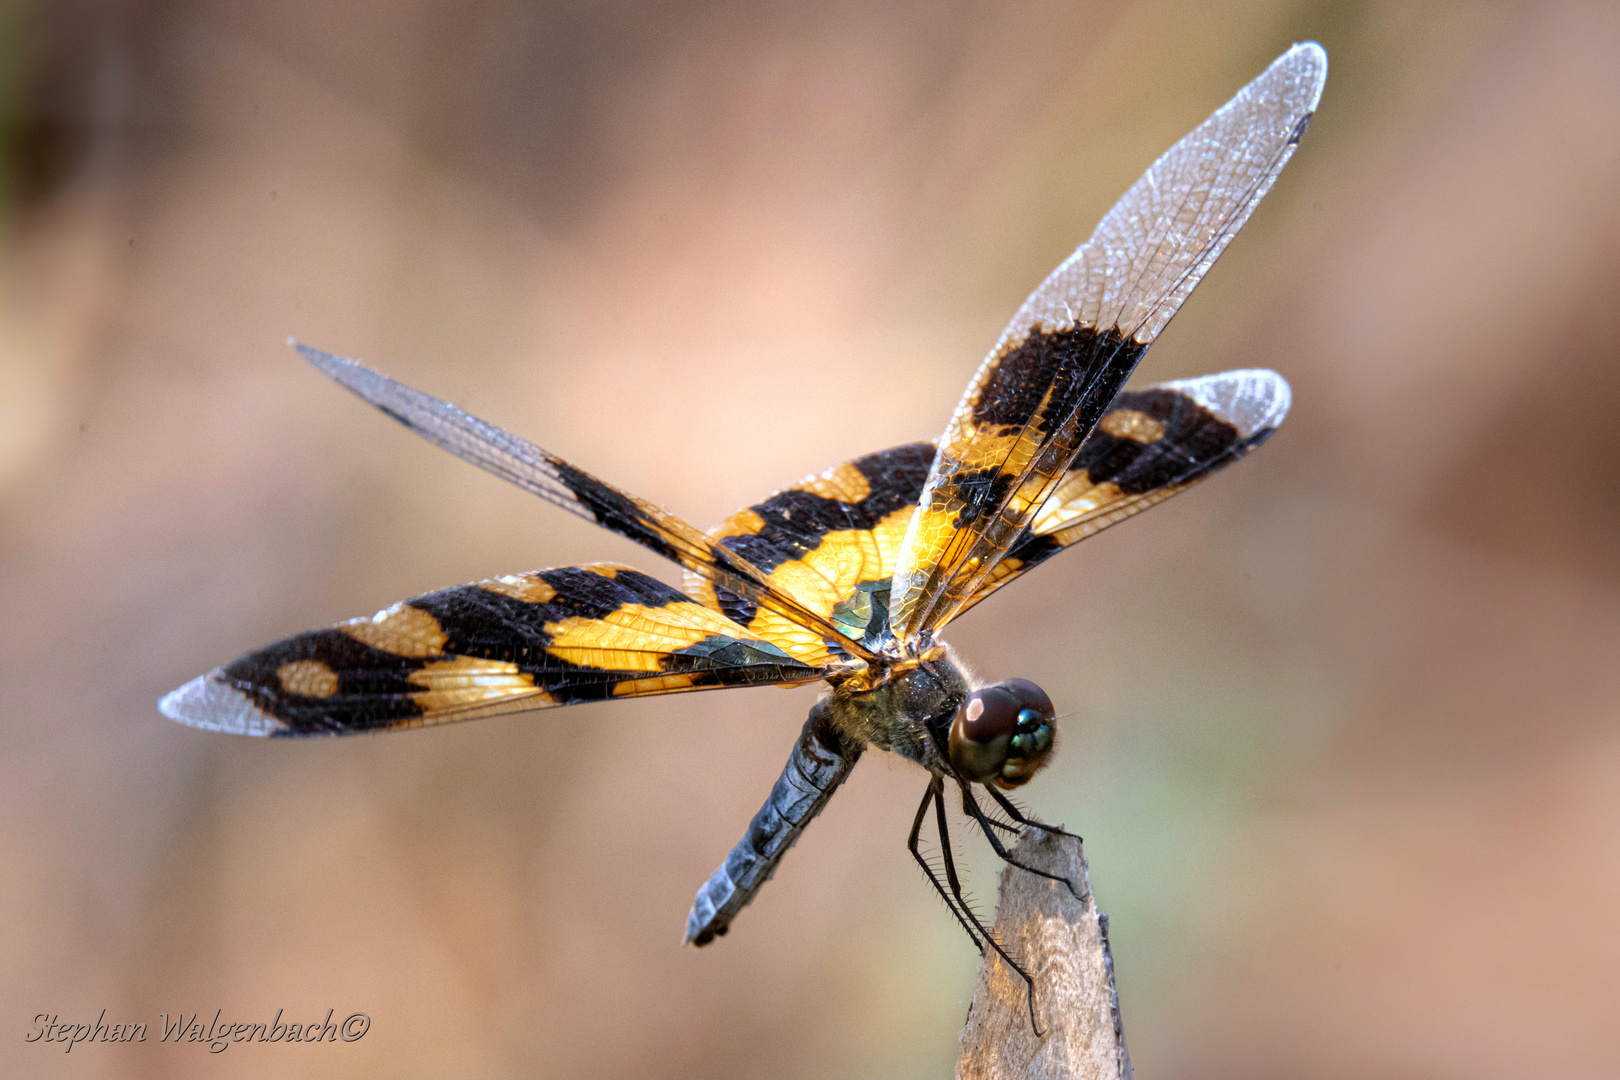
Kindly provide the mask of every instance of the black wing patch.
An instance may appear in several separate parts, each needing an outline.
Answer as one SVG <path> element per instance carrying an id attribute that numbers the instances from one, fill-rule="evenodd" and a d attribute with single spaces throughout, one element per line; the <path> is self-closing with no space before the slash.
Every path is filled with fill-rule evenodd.
<path id="1" fill-rule="evenodd" d="M 606 483 L 540 447 L 443 401 L 355 362 L 298 343 L 299 352 L 321 372 L 436 445 L 562 508 L 642 545 L 772 614 L 773 640 L 805 662 L 819 665 L 832 656 L 851 653 L 868 661 L 874 655 L 843 636 L 823 618 L 798 604 L 792 597 L 773 593 L 765 575 L 729 550 L 716 548 L 700 531 L 669 511 Z"/>
<path id="2" fill-rule="evenodd" d="M 744 685 L 803 682 L 817 678 L 821 672 L 655 579 L 627 567 L 599 564 L 508 576 L 430 593 L 335 627 L 296 635 L 192 681 L 162 699 L 163 713 L 193 726 L 253 735 L 329 735 L 428 725 L 597 700 Z"/>
<path id="3" fill-rule="evenodd" d="M 1275 372 L 1250 369 L 1161 384 L 1119 394 L 1080 449 L 1055 490 L 964 610 L 1055 553 L 1185 490 L 1261 446 L 1285 419 L 1292 398 L 1287 382 Z M 847 635 L 874 649 L 889 635 L 890 580 L 901 543 L 926 482 L 935 451 L 933 443 L 919 441 L 861 457 L 813 476 L 733 515 L 707 535 L 770 574 L 772 586 L 822 614 Z M 688 573 L 687 593 L 756 633 L 770 628 L 755 606 Z"/>
<path id="4" fill-rule="evenodd" d="M 731 516 L 708 534 L 709 539 L 767 574 L 766 580 L 774 592 L 787 595 L 861 645 L 872 649 L 889 637 L 888 613 L 889 589 L 899 550 L 936 452 L 933 443 L 919 441 L 862 457 L 811 476 Z M 748 599 L 688 572 L 687 593 L 763 637 L 773 637 L 778 619 Z"/>
<path id="5" fill-rule="evenodd" d="M 1022 305 L 968 387 L 948 426 L 894 573 L 892 619 L 895 636 L 906 643 L 946 624 L 980 590 L 1063 478 L 1080 447 L 1139 359 L 1247 219 L 1289 160 L 1321 96 L 1327 59 L 1319 45 L 1296 45 L 1153 164 L 1101 221 L 1091 238 L 1058 267 Z"/>
<path id="6" fill-rule="evenodd" d="M 1285 418 L 1292 400 L 1287 382 L 1273 371 L 1248 370 L 1179 381 L 1123 392 L 1083 445 L 1047 501 L 963 610 L 1058 552 L 1183 491 L 1263 445 Z"/>

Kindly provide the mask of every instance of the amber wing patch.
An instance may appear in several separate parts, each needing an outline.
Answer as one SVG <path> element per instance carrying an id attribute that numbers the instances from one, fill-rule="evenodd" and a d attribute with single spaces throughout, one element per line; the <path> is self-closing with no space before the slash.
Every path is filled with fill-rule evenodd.
<path id="1" fill-rule="evenodd" d="M 282 689 L 289 694 L 317 698 L 328 697 L 337 691 L 338 677 L 327 665 L 317 660 L 294 660 L 279 666 L 276 675 Z"/>
<path id="2" fill-rule="evenodd" d="M 1053 491 L 1139 359 L 1247 219 L 1291 156 L 1319 100 L 1326 73 L 1326 54 L 1308 42 L 1293 48 L 1154 163 L 1102 220 L 1093 234 L 1027 298 L 970 384 L 939 444 L 939 452 L 901 552 L 893 586 L 893 630 L 904 642 L 944 625 L 983 587 Z"/>
<path id="3" fill-rule="evenodd" d="M 800 644 L 796 654 L 817 661 L 835 651 L 870 661 L 873 655 L 846 637 L 822 616 L 774 589 L 766 573 L 710 539 L 682 519 L 651 502 L 618 489 L 536 445 L 445 402 L 355 362 L 300 344 L 299 350 L 318 370 L 431 442 L 569 512 L 634 541 L 680 564 L 684 569 L 770 613 L 774 622 L 800 628 L 791 635 Z M 856 477 L 829 474 L 819 480 L 831 497 L 851 498 Z M 501 593 L 505 578 L 489 584 L 488 591 Z"/>
<path id="4" fill-rule="evenodd" d="M 610 698 L 732 686 L 805 681 L 818 677 L 820 670 L 652 577 L 626 567 L 600 564 L 545 570 L 459 586 L 401 602 L 371 617 L 292 637 L 203 676 L 163 700 L 164 712 L 193 725 L 257 734 L 298 735 L 335 734 L 425 725 Z"/>
<path id="5" fill-rule="evenodd" d="M 1095 426 L 1136 365 L 1146 344 L 1083 326 L 1051 331 L 1037 324 L 1026 336 L 990 358 L 970 385 L 947 430 L 905 540 L 894 580 L 893 631 L 902 641 L 945 624 L 984 581 L 1053 490 L 1087 434 Z"/>
<path id="6" fill-rule="evenodd" d="M 1269 438 L 1287 415 L 1291 397 L 1287 383 L 1274 372 L 1253 369 L 1169 383 L 1120 394 L 1114 405 L 1083 445 L 1050 497 L 962 611 L 1061 550 L 1177 494 L 1242 458 Z"/>
<path id="7" fill-rule="evenodd" d="M 770 586 L 831 623 L 844 637 L 871 648 L 888 638 L 889 582 L 897 563 L 898 552 L 936 451 L 932 443 L 918 442 L 867 455 L 809 477 L 733 515 L 709 533 L 710 539 L 766 573 Z M 688 594 L 808 662 L 826 662 L 819 656 L 803 653 L 802 631 L 746 598 L 691 573 L 686 576 Z"/>

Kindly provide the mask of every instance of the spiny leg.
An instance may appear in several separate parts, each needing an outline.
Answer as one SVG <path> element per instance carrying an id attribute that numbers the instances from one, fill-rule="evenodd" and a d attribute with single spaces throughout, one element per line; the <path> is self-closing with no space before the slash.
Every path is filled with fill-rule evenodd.
<path id="1" fill-rule="evenodd" d="M 973 927 L 959 909 L 939 879 L 936 871 L 925 859 L 919 849 L 920 831 L 929 807 L 937 792 L 937 781 L 931 780 L 921 802 L 908 839 L 908 849 L 925 872 L 929 880 L 970 938 L 975 948 L 982 954 L 985 947 Z M 950 870 L 954 887 L 954 866 Z"/>
<path id="2" fill-rule="evenodd" d="M 1078 840 L 1084 839 L 1077 834 L 1071 833 L 1059 827 L 1050 825 L 1030 818 L 1023 814 L 1012 801 L 991 785 L 985 785 L 985 789 L 1004 811 L 1018 823 L 1055 834 L 1070 836 Z"/>
<path id="3" fill-rule="evenodd" d="M 936 778 L 930 784 L 928 791 L 934 802 L 939 838 L 948 878 L 952 891 L 961 910 L 979 931 L 987 943 L 1025 982 L 1029 1014 L 1033 1031 L 1037 1037 L 1043 1036 L 1036 1020 L 1033 1003 L 1033 980 L 1030 974 L 1008 954 L 1001 944 L 994 939 L 969 906 L 962 894 L 955 870 L 950 844 L 943 792 L 943 782 Z M 992 844 L 999 847 L 998 841 L 992 840 Z M 980 814 L 981 823 L 984 817 Z"/>
<path id="4" fill-rule="evenodd" d="M 986 815 L 986 823 L 989 825 L 1008 833 L 1017 835 L 1021 830 L 1016 827 Z M 972 816 L 964 800 L 964 806 L 963 811 L 965 815 Z"/>
<path id="5" fill-rule="evenodd" d="M 929 790 L 936 808 L 937 829 L 945 873 L 952 893 L 961 907 L 973 921 L 981 934 L 988 939 L 989 935 L 966 903 L 954 863 L 954 855 L 950 843 L 942 796 L 942 784 L 936 779 L 931 784 Z"/>
<path id="6" fill-rule="evenodd" d="M 1078 901 L 1084 903 L 1085 899 L 1068 879 L 1059 875 L 1040 870 L 1014 859 L 992 829 L 992 825 L 1003 825 L 986 816 L 974 798 L 967 783 L 960 782 L 962 791 L 964 808 L 977 820 L 990 845 L 998 856 L 1011 865 L 1036 875 L 1064 884 Z"/>

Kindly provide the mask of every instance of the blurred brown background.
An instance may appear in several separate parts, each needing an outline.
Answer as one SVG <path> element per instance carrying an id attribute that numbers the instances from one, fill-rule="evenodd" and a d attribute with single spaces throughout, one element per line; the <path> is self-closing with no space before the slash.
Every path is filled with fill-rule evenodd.
<path id="1" fill-rule="evenodd" d="M 1052 563 L 952 627 L 951 639 L 985 676 L 1037 679 L 1068 712 L 1060 761 L 1028 790 L 1032 807 L 1083 832 L 1114 939 L 1127 1036 L 1142 1077 L 1608 1077 L 1620 1074 L 1620 563 L 1620 13 L 1611 3 L 598 4 L 12 1 L 0 5 L 0 597 L 0 1038 L 4 1075 L 95 1077 L 941 1077 L 949 1073 L 977 959 L 902 847 L 923 775 L 896 760 L 869 757 L 730 937 L 700 952 L 678 944 L 691 894 L 738 837 L 783 762 L 815 692 L 760 689 L 602 705 L 378 738 L 279 744 L 200 733 L 162 719 L 156 698 L 193 675 L 276 638 L 474 577 L 598 559 L 667 566 L 425 445 L 327 383 L 282 344 L 289 335 L 365 360 L 521 433 L 704 526 L 810 470 L 940 430 L 963 384 L 1014 308 L 1152 159 L 1297 39 L 1323 41 L 1333 64 L 1318 120 L 1276 189 L 1143 366 L 1147 380 L 1270 365 L 1292 380 L 1296 408 L 1278 438 L 1242 467 Z M 334 1047 L 156 1045 L 157 1014 L 220 1009 L 224 1020 L 368 1012 L 366 1038 Z M 144 1047 L 25 1044 L 35 1013 L 93 1020 L 100 1009 L 154 1029 Z M 994 863 L 970 840 L 975 893 L 992 897 Z"/>

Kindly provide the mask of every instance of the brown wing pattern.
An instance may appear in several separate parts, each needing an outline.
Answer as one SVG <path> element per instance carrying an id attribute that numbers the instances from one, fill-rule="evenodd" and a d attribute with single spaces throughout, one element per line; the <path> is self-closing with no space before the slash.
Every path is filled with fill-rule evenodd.
<path id="1" fill-rule="evenodd" d="M 865 456 L 816 474 L 732 515 L 707 537 L 764 572 L 770 588 L 829 621 L 840 633 L 870 648 L 888 638 L 889 585 L 900 546 L 935 454 L 934 444 L 920 441 Z M 762 637 L 773 638 L 779 617 L 731 591 L 689 572 L 686 591 Z"/>
<path id="2" fill-rule="evenodd" d="M 743 685 L 801 682 L 818 678 L 820 671 L 661 582 L 627 567 L 599 564 L 507 576 L 430 593 L 328 629 L 299 634 L 201 676 L 162 699 L 164 714 L 194 726 L 254 735 L 328 735 L 422 726 L 590 701 Z"/>
<path id="3" fill-rule="evenodd" d="M 770 614 L 770 639 L 805 662 L 819 665 L 833 655 L 852 653 L 868 660 L 872 654 L 845 637 L 826 620 L 787 595 L 773 592 L 765 574 L 732 551 L 712 544 L 701 532 L 672 513 L 596 478 L 548 451 L 456 407 L 349 360 L 300 344 L 298 350 L 324 374 L 436 445 L 560 507 L 630 539 L 680 564 L 687 570 Z"/>
<path id="4" fill-rule="evenodd" d="M 1272 371 L 1247 370 L 1167 383 L 1122 393 L 1086 441 L 1048 500 L 962 610 L 966 610 L 1003 585 L 1062 550 L 1183 491 L 1248 454 L 1271 436 L 1287 415 L 1291 398 L 1287 381 Z"/>
<path id="5" fill-rule="evenodd" d="M 998 563 L 1050 497 L 1082 444 L 1153 340 L 1251 213 L 1288 160 L 1320 97 L 1327 61 L 1319 45 L 1296 45 L 1222 108 L 1160 158 L 1101 222 L 1093 235 L 1026 300 L 972 381 L 939 444 L 940 449 L 901 551 L 893 585 L 892 630 L 902 642 L 943 625 L 990 581 Z"/>

